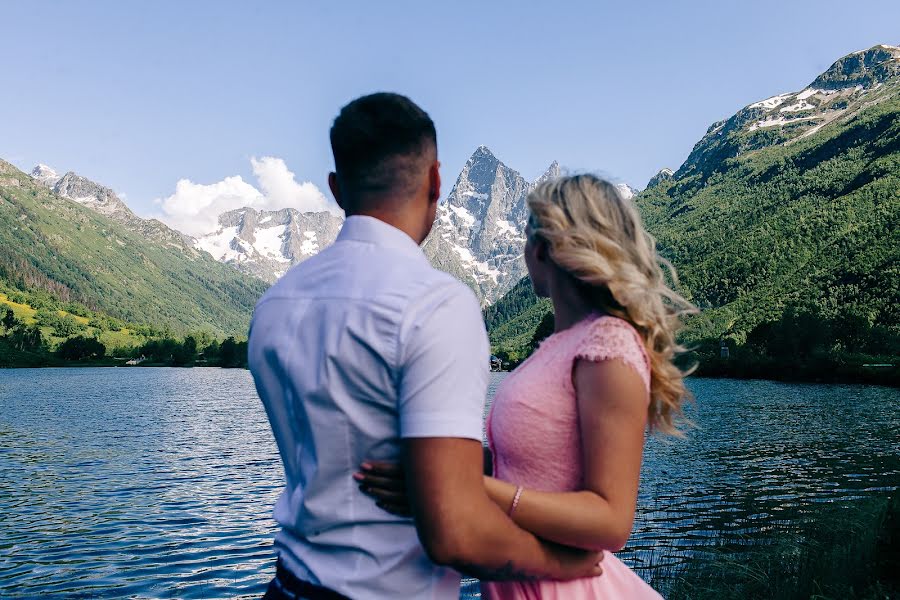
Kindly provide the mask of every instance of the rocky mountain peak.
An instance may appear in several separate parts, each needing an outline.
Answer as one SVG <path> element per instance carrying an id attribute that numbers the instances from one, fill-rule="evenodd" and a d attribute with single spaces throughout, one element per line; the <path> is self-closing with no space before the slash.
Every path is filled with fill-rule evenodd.
<path id="1" fill-rule="evenodd" d="M 156 219 L 143 219 L 134 214 L 126 204 L 110 189 L 71 171 L 60 177 L 54 169 L 39 163 L 31 172 L 31 177 L 61 197 L 75 202 L 112 219 L 132 231 L 191 255 L 198 255 L 192 247 L 193 239 L 171 229 Z"/>
<path id="2" fill-rule="evenodd" d="M 900 47 L 886 45 L 879 45 L 868 49 L 850 54 L 838 60 L 826 71 L 819 76 L 810 84 L 810 88 L 829 90 L 838 90 L 858 86 L 866 88 L 885 82 L 889 79 L 900 74 Z"/>
<path id="3" fill-rule="evenodd" d="M 554 160 L 541 176 L 535 181 L 536 184 L 540 183 L 546 180 L 553 179 L 560 177 L 561 173 L 561 168 L 558 162 Z"/>
<path id="4" fill-rule="evenodd" d="M 654 175 L 649 181 L 647 185 L 647 188 L 653 187 L 660 184 L 662 182 L 673 178 L 674 173 L 671 169 L 667 168 L 663 168 Z"/>
<path id="5" fill-rule="evenodd" d="M 723 165 L 727 159 L 777 144 L 788 144 L 816 133 L 831 123 L 839 121 L 845 122 L 864 108 L 896 96 L 900 91 L 900 47 L 881 45 L 842 57 L 808 87 L 800 91 L 779 94 L 750 104 L 729 118 L 715 123 L 695 146 L 688 158 L 675 175 L 680 178 L 699 173 L 704 180 Z"/>
<path id="6" fill-rule="evenodd" d="M 71 171 L 69 171 L 55 182 L 51 188 L 54 192 L 63 197 L 87 206 L 100 213 L 120 220 L 136 217 L 132 212 L 113 191 Z"/>
<path id="7" fill-rule="evenodd" d="M 473 153 L 469 160 L 472 161 L 482 161 L 499 162 L 499 161 L 490 149 L 485 145 L 480 145 Z"/>
<path id="8" fill-rule="evenodd" d="M 51 187 L 61 178 L 56 171 L 47 165 L 39 164 L 31 171 L 30 176 L 46 186 Z"/>
<path id="9" fill-rule="evenodd" d="M 623 199 L 628 200 L 632 198 L 638 194 L 640 191 L 625 183 L 618 183 L 614 185 Z"/>
<path id="10" fill-rule="evenodd" d="M 525 269 L 522 254 L 524 243 L 524 230 L 528 215 L 526 197 L 539 181 L 560 175 L 560 165 L 554 161 L 540 179 L 530 183 L 518 172 L 505 165 L 485 146 L 480 146 L 471 156 L 456 181 L 446 201 L 440 205 L 434 228 L 423 246 L 433 264 L 450 272 L 471 285 L 486 304 L 493 302 L 509 289 L 524 275 Z"/>
<path id="11" fill-rule="evenodd" d="M 292 266 L 314 255 L 334 241 L 343 223 L 343 219 L 329 212 L 315 212 L 303 213 L 291 208 L 269 211 L 245 207 L 223 213 L 218 217 L 219 226 L 217 230 L 197 239 L 195 243 L 196 248 L 207 252 L 217 260 L 233 265 L 245 272 L 273 283 Z"/>

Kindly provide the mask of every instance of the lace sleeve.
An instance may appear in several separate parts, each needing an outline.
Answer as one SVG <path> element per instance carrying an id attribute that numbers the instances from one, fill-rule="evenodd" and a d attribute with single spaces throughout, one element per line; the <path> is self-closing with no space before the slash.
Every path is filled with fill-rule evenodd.
<path id="1" fill-rule="evenodd" d="M 650 366 L 648 357 L 642 341 L 639 335 L 632 325 L 625 321 L 614 317 L 600 317 L 589 325 L 583 337 L 576 347 L 575 360 L 582 359 L 597 362 L 606 360 L 619 359 L 636 371 L 643 381 L 648 392 L 650 388 Z"/>

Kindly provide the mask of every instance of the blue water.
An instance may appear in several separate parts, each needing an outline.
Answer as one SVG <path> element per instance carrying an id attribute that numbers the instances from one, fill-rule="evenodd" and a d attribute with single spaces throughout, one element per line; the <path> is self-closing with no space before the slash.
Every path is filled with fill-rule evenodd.
<path id="1" fill-rule="evenodd" d="M 72 597 L 235 598 L 260 596 L 273 572 L 271 508 L 278 494 L 282 472 L 270 431 L 247 372 L 239 369 L 102 369 L 0 370 L 0 597 L 34 597 L 42 594 Z M 813 510 L 820 502 L 888 493 L 900 484 L 900 391 L 886 388 L 844 385 L 793 385 L 759 381 L 697 380 L 690 383 L 698 401 L 691 414 L 697 426 L 684 441 L 651 440 L 646 451 L 635 533 L 621 557 L 652 584 L 654 570 L 690 559 L 692 550 L 712 537 L 758 531 Z M 469 585 L 466 593 L 474 596 L 478 587 Z M 505 375 L 494 374 L 494 386 Z"/>

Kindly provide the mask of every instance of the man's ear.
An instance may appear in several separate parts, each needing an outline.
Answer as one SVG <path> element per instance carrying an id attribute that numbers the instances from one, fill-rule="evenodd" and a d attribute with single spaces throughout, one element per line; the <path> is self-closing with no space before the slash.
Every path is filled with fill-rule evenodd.
<path id="1" fill-rule="evenodd" d="M 343 204 L 340 192 L 340 188 L 338 184 L 337 177 L 335 172 L 330 172 L 328 176 L 328 184 L 331 191 L 336 201 L 340 208 L 346 212 L 346 208 Z"/>
<path id="2" fill-rule="evenodd" d="M 429 170 L 429 201 L 432 203 L 436 203 L 440 197 L 440 189 L 441 181 L 439 169 L 440 165 L 440 161 L 434 161 Z"/>

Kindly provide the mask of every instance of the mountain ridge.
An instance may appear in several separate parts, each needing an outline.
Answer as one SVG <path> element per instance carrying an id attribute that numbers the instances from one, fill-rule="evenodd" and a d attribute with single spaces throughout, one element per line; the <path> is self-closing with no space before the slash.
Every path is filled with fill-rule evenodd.
<path id="1" fill-rule="evenodd" d="M 686 294 L 705 311 L 703 318 L 691 321 L 686 340 L 725 339 L 740 345 L 762 338 L 760 331 L 788 315 L 809 314 L 823 323 L 834 323 L 832 345 L 877 354 L 894 346 L 900 337 L 900 237 L 896 224 L 900 219 L 900 48 L 881 45 L 843 57 L 801 91 L 778 95 L 747 105 L 730 117 L 713 123 L 678 170 L 662 169 L 634 199 L 651 234 L 657 239 L 659 251 L 677 267 Z M 494 351 L 520 355 L 527 351 L 527 330 L 549 309 L 524 284 L 488 310 Z M 866 346 L 853 339 L 881 340 Z"/>
<path id="2" fill-rule="evenodd" d="M 187 246 L 179 234 L 165 228 L 158 229 L 167 239 L 157 240 L 144 233 L 144 226 L 119 213 L 122 223 L 81 202 L 61 196 L 41 181 L 0 160 L 0 244 L 5 250 L 0 256 L 0 276 L 21 289 L 44 289 L 63 301 L 80 302 L 89 308 L 129 322 L 150 324 L 175 331 L 205 330 L 222 335 L 245 334 L 254 304 L 265 288 L 264 282 L 240 273 Z M 81 182 L 70 178 L 65 189 L 74 194 Z"/>

